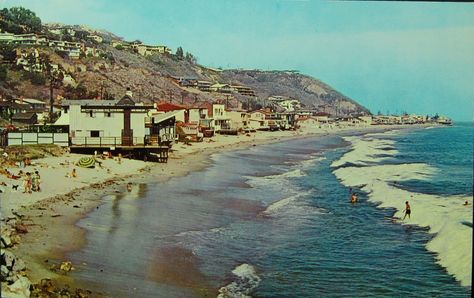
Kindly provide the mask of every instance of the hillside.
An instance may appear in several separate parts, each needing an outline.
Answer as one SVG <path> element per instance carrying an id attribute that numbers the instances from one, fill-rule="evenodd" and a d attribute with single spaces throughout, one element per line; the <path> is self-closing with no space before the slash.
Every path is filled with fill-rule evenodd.
<path id="1" fill-rule="evenodd" d="M 249 70 L 214 70 L 197 64 L 195 57 L 188 53 L 173 54 L 169 48 L 162 46 L 165 52 L 148 54 L 140 53 L 140 48 L 157 50 L 158 46 L 146 45 L 138 41 L 130 42 L 125 41 L 113 33 L 80 25 L 71 26 L 51 23 L 40 27 L 36 24 L 34 30 L 19 32 L 40 34 L 49 38 L 47 42 L 35 40 L 30 44 L 12 42 L 0 44 L 0 57 L 3 61 L 0 72 L 4 79 L 0 83 L 0 95 L 7 96 L 46 99 L 50 97 L 51 65 L 61 74 L 55 83 L 54 98 L 82 99 L 87 98 L 115 98 L 123 96 L 127 88 L 131 89 L 137 99 L 147 102 L 153 102 L 164 100 L 179 103 L 193 103 L 228 99 L 229 104 L 234 107 L 246 106 L 248 102 L 252 108 L 258 108 L 269 103 L 266 99 L 270 96 L 281 96 L 300 100 L 304 109 L 323 111 L 338 115 L 369 112 L 366 108 L 322 82 L 309 76 L 293 72 Z M 248 98 L 235 92 L 231 95 L 215 92 L 205 92 L 195 88 L 181 86 L 170 77 L 191 77 L 205 81 L 247 86 L 255 90 L 255 97 Z M 7 27 L 3 28 L 29 28 L 22 25 L 16 26 L 13 16 Z"/>
<path id="2" fill-rule="evenodd" d="M 346 96 L 343 95 L 326 84 L 312 77 L 294 72 L 282 71 L 239 70 L 226 70 L 221 73 L 221 77 L 223 81 L 232 82 L 238 82 L 244 85 L 249 86 L 258 91 L 258 96 L 262 98 L 267 98 L 273 95 L 278 95 L 298 99 L 305 105 L 307 109 L 316 109 L 333 114 L 365 113 L 369 112 L 366 108 Z"/>

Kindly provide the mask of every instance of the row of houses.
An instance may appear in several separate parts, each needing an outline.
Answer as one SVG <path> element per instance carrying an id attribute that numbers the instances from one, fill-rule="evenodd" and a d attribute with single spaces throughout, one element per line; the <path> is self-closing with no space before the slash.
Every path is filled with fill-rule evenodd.
<path id="1" fill-rule="evenodd" d="M 218 83 L 220 82 L 214 83 L 209 81 L 201 80 L 195 77 L 170 76 L 174 82 L 182 87 L 190 87 L 198 89 L 204 92 L 215 92 L 227 94 L 238 94 L 246 96 L 255 97 L 256 95 L 254 90 L 247 86 L 226 84 L 227 83 Z"/>
<path id="2" fill-rule="evenodd" d="M 110 44 L 114 47 L 121 47 L 124 49 L 128 49 L 136 51 L 139 54 L 143 56 L 147 56 L 155 54 L 171 54 L 172 50 L 168 47 L 163 45 L 146 45 L 139 41 L 130 42 L 119 39 L 111 39 Z M 104 42 L 104 38 L 91 30 L 76 29 L 71 26 L 58 26 L 56 27 L 52 27 L 48 29 L 49 32 L 54 34 L 59 35 L 67 34 L 71 36 L 77 36 L 80 31 L 87 33 L 86 38 L 95 43 L 99 44 Z M 86 34 L 82 34 L 83 36 Z"/>
<path id="3" fill-rule="evenodd" d="M 139 54 L 143 56 L 148 56 L 156 54 L 171 54 L 172 50 L 168 47 L 164 45 L 149 45 L 145 44 L 140 41 L 126 42 L 128 41 L 118 40 L 112 40 L 111 45 L 116 48 L 122 47 L 124 49 L 134 50 L 135 51 Z"/>
<path id="4" fill-rule="evenodd" d="M 79 42 L 64 41 L 58 40 L 48 40 L 46 36 L 34 34 L 22 34 L 16 35 L 11 33 L 5 32 L 0 32 L 0 44 L 10 44 L 28 46 L 41 46 L 48 47 L 61 52 L 65 53 L 69 58 L 74 59 L 79 59 L 81 55 L 98 57 L 103 51 L 95 47 L 87 46 L 86 44 Z"/>

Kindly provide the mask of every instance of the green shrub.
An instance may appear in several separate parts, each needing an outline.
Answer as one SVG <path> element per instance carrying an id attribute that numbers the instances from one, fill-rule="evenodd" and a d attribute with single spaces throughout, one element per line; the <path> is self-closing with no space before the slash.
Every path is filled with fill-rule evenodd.
<path id="1" fill-rule="evenodd" d="M 42 73 L 32 72 L 23 72 L 22 77 L 22 79 L 27 80 L 29 80 L 32 84 L 37 85 L 45 85 L 46 83 L 46 78 Z"/>

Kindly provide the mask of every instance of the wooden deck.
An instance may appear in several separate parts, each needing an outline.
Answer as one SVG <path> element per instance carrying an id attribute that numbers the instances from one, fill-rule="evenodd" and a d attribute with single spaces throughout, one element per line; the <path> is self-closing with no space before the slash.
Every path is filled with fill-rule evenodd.
<path id="1" fill-rule="evenodd" d="M 74 138 L 71 140 L 72 144 L 69 147 L 71 151 L 80 152 L 103 151 L 103 150 L 116 152 L 137 159 L 148 161 L 154 161 L 162 163 L 166 163 L 168 159 L 168 155 L 170 147 L 163 144 L 161 145 L 154 142 L 150 144 L 144 144 L 142 138 L 140 143 L 137 139 L 128 140 L 122 144 L 123 138 L 107 137 L 90 137 L 84 138 Z"/>

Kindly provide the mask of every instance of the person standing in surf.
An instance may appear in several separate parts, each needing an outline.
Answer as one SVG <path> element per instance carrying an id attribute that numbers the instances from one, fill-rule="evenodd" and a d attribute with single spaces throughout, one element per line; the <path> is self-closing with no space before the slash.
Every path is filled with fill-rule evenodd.
<path id="1" fill-rule="evenodd" d="M 405 214 L 403 218 L 403 220 L 405 219 L 408 214 L 409 219 L 410 218 L 411 212 L 411 207 L 408 201 L 405 202 L 406 206 L 404 211 L 405 213 Z"/>
<path id="2" fill-rule="evenodd" d="M 353 193 L 351 197 L 351 203 L 355 203 L 358 202 L 358 197 L 356 193 Z"/>

